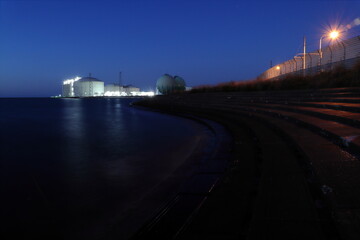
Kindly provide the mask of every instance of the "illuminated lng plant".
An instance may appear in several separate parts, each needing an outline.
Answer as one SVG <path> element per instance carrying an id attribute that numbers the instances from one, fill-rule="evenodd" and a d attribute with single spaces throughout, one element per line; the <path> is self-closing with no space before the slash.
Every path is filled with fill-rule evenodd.
<path id="1" fill-rule="evenodd" d="M 94 78 L 89 75 L 89 77 L 76 77 L 71 79 L 67 79 L 63 81 L 62 88 L 62 97 L 100 97 L 104 96 L 111 97 L 141 96 L 153 96 L 156 94 L 152 91 L 140 91 L 140 88 L 135 87 L 130 85 L 125 86 L 121 86 L 117 84 L 111 84 L 105 85 L 104 82 L 98 79 Z"/>

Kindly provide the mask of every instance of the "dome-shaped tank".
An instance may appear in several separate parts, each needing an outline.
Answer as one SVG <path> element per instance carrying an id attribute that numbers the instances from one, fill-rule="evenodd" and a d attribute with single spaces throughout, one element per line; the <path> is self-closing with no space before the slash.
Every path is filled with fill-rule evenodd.
<path id="1" fill-rule="evenodd" d="M 173 92 L 176 91 L 176 85 L 177 85 L 175 80 L 172 76 L 168 74 L 165 74 L 157 80 L 156 86 L 159 92 L 163 94 L 168 94 Z"/>
<path id="2" fill-rule="evenodd" d="M 90 77 L 91 76 L 87 77 L 83 77 L 78 81 L 84 82 L 97 81 L 102 82 L 102 81 L 96 78 Z"/>
<path id="3" fill-rule="evenodd" d="M 185 83 L 184 79 L 178 76 L 174 76 L 174 78 L 176 85 L 176 91 L 185 91 Z"/>

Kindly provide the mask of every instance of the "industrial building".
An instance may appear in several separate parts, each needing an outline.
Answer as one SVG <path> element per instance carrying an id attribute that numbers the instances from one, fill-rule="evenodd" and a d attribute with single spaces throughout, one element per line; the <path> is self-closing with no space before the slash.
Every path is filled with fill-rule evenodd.
<path id="1" fill-rule="evenodd" d="M 140 88 L 135 87 L 131 85 L 125 85 L 127 86 L 123 86 L 123 90 L 126 94 L 130 96 L 132 95 L 136 95 L 136 93 L 140 92 Z"/>
<path id="2" fill-rule="evenodd" d="M 104 96 L 139 96 L 140 90 L 140 88 L 135 87 L 131 85 L 122 86 L 118 84 L 109 84 L 105 86 L 105 91 Z"/>
<path id="3" fill-rule="evenodd" d="M 121 86 L 118 84 L 108 84 L 106 85 L 105 86 L 105 93 L 108 92 L 112 92 L 114 93 L 119 92 L 123 92 L 123 86 Z"/>
<path id="4" fill-rule="evenodd" d="M 125 91 L 123 91 L 123 86 L 122 86 L 118 84 L 109 84 L 105 86 L 105 91 L 104 96 L 124 96 L 121 94 Z"/>
<path id="5" fill-rule="evenodd" d="M 119 84 L 109 84 L 105 85 L 104 82 L 98 79 L 91 77 L 91 74 L 88 75 L 90 76 L 81 78 L 82 77 L 76 77 L 72 79 L 68 79 L 63 81 L 62 88 L 62 97 L 96 97 L 107 96 L 111 97 L 122 96 L 153 96 L 154 92 L 151 91 L 147 92 L 141 92 L 140 88 L 129 85 L 123 86 Z"/>

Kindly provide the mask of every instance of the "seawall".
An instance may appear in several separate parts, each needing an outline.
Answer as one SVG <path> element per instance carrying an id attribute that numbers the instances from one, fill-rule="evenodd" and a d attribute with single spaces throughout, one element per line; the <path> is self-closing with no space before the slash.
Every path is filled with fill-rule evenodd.
<path id="1" fill-rule="evenodd" d="M 167 96 L 160 96 L 142 101 L 139 105 L 163 111 L 169 113 L 190 115 L 213 120 L 223 125 L 231 132 L 233 139 L 232 149 L 234 157 L 221 180 L 212 188 L 206 199 L 196 211 L 190 214 L 185 223 L 174 234 L 175 239 L 205 239 L 213 237 L 220 239 L 264 239 L 269 236 L 274 239 L 359 239 L 360 220 L 360 191 L 358 187 L 360 183 L 360 88 L 355 88 L 293 91 L 283 91 L 244 93 L 238 92 L 183 94 Z M 146 236 L 156 236 L 161 239 L 161 228 L 157 228 L 157 233 L 149 231 L 136 239 L 146 239 Z"/>

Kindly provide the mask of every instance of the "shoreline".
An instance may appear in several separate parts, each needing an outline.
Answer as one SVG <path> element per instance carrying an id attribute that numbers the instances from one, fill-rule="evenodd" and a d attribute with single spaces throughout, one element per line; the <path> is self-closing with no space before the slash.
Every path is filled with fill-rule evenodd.
<path id="1" fill-rule="evenodd" d="M 142 110 L 156 112 L 182 118 L 189 119 L 203 126 L 208 130 L 207 136 L 211 135 L 206 142 L 197 147 L 191 154 L 184 164 L 175 171 L 187 172 L 189 179 L 184 179 L 184 175 L 180 176 L 181 185 L 178 191 L 165 202 L 165 204 L 158 208 L 155 215 L 153 214 L 142 227 L 137 229 L 136 233 L 129 239 L 146 239 L 153 237 L 157 238 L 160 236 L 153 236 L 151 232 L 155 229 L 162 229 L 167 227 L 172 228 L 174 224 L 179 228 L 166 231 L 159 239 L 170 239 L 175 230 L 175 235 L 181 233 L 191 219 L 193 214 L 198 211 L 206 200 L 213 189 L 224 177 L 227 170 L 234 160 L 232 152 L 233 140 L 229 131 L 223 125 L 212 119 L 189 114 L 163 110 L 141 106 L 141 102 L 134 102 L 131 105 Z M 169 227 L 167 221 L 172 221 Z M 167 179 L 163 184 L 167 185 Z M 186 212 L 181 214 L 179 215 L 180 212 Z"/>
<path id="2" fill-rule="evenodd" d="M 215 151 L 222 152 L 228 152 L 221 146 L 217 146 L 220 141 L 219 137 L 226 138 L 230 138 L 226 130 L 218 124 L 209 120 L 187 115 L 175 115 L 164 112 L 137 106 L 133 107 L 145 111 L 150 111 L 168 115 L 175 117 L 189 120 L 196 124 L 200 134 L 191 139 L 176 149 L 167 153 L 170 158 L 175 159 L 176 162 L 180 162 L 180 165 L 178 166 L 156 185 L 149 189 L 146 194 L 143 194 L 142 198 L 132 204 L 131 210 L 127 213 L 127 217 L 123 217 L 121 221 L 117 222 L 112 231 L 108 233 L 107 239 L 117 239 L 120 237 L 123 239 L 132 239 L 140 234 L 156 221 L 165 209 L 169 210 L 168 206 L 172 204 L 174 201 L 178 202 L 179 195 L 191 188 L 189 184 L 191 185 L 192 179 L 196 177 L 197 173 L 206 170 L 207 166 L 208 161 L 214 158 Z M 195 187 L 206 188 L 210 188 L 217 183 L 218 178 L 206 180 L 204 183 Z M 223 160 L 220 164 L 224 170 L 229 164 Z"/>

